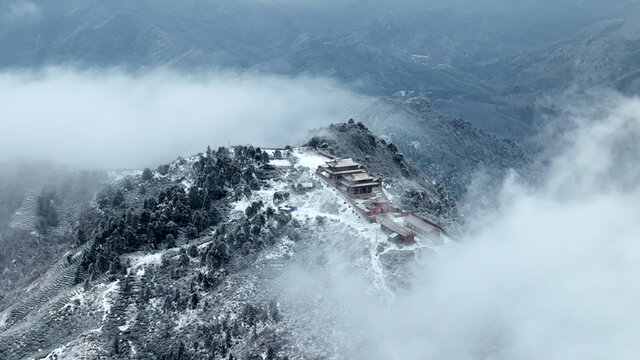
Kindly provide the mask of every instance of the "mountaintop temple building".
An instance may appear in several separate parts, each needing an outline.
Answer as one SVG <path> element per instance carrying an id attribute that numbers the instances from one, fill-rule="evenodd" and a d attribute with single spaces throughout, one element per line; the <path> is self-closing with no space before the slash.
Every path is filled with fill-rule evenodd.
<path id="1" fill-rule="evenodd" d="M 337 159 L 327 162 L 326 165 L 321 167 L 321 170 L 326 173 L 327 177 L 336 183 L 340 189 L 348 193 L 351 197 L 358 198 L 365 198 L 373 196 L 382 186 L 382 181 L 369 173 L 365 167 L 350 158 L 344 159 Z"/>

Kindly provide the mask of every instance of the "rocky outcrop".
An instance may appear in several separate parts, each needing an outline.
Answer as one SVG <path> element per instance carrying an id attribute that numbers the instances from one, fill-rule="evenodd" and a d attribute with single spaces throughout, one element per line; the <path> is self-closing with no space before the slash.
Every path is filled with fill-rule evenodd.
<path id="1" fill-rule="evenodd" d="M 351 120 L 346 123 L 334 124 L 326 128 L 315 131 L 316 134 L 306 145 L 320 149 L 338 157 L 349 157 L 364 165 L 372 174 L 382 179 L 387 185 L 387 190 L 402 200 L 404 206 L 421 211 L 441 224 L 450 225 L 457 220 L 458 215 L 455 201 L 449 194 L 446 188 L 438 180 L 427 175 L 402 154 L 395 144 L 378 137 L 367 128 L 363 123 Z"/>

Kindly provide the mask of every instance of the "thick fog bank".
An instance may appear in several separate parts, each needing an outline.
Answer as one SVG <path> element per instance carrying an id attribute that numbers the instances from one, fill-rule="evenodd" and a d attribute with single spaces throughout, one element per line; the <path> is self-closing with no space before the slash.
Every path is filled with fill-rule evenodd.
<path id="1" fill-rule="evenodd" d="M 293 302 L 314 304 L 305 313 L 314 317 L 308 324 L 318 324 L 320 338 L 357 359 L 635 359 L 640 351 L 640 333 L 640 225 L 640 98 L 625 99 L 608 95 L 599 103 L 567 109 L 559 120 L 572 125 L 559 143 L 559 153 L 553 158 L 543 185 L 533 188 L 521 184 L 515 176 L 506 181 L 500 195 L 500 204 L 493 215 L 479 219 L 468 235 L 417 262 L 410 279 L 411 287 L 388 302 L 380 301 L 348 267 L 333 266 L 324 273 L 296 268 L 290 277 L 298 281 L 286 285 Z M 301 342 L 312 340 L 312 336 L 300 333 Z"/>
<path id="2" fill-rule="evenodd" d="M 330 79 L 318 78 L 265 76 L 231 73 L 214 73 L 186 75 L 164 70 L 154 70 L 142 75 L 133 76 L 117 70 L 83 71 L 56 68 L 42 71 L 0 73 L 0 161 L 20 159 L 33 160 L 50 160 L 62 164 L 85 168 L 139 168 L 173 160 L 177 155 L 190 155 L 204 150 L 208 144 L 214 147 L 232 144 L 251 144 L 255 146 L 285 146 L 289 141 L 302 140 L 310 128 L 337 121 L 343 121 L 352 108 L 359 106 L 365 99 L 342 88 Z"/>

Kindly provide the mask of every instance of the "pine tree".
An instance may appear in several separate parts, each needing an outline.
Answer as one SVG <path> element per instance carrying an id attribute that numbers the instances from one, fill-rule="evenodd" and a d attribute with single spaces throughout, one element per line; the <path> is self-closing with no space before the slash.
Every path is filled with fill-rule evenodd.
<path id="1" fill-rule="evenodd" d="M 36 211 L 37 215 L 41 217 L 41 224 L 42 228 L 47 227 L 54 227 L 58 225 L 59 221 L 57 209 L 55 207 L 55 201 L 56 195 L 54 191 L 43 190 L 38 197 L 36 203 Z"/>
<path id="2" fill-rule="evenodd" d="M 129 177 L 128 177 L 124 179 L 123 183 L 122 183 L 124 188 L 128 191 L 129 191 L 133 190 L 134 186 L 134 185 L 131 178 Z"/>
<path id="3" fill-rule="evenodd" d="M 148 181 L 152 179 L 153 178 L 153 174 L 151 170 L 149 168 L 145 168 L 143 171 L 142 176 L 142 180 L 144 181 Z"/>
<path id="4" fill-rule="evenodd" d="M 117 190 L 114 195 L 112 199 L 112 206 L 116 207 L 121 205 L 125 200 L 124 195 L 121 190 Z"/>
<path id="5" fill-rule="evenodd" d="M 120 350 L 119 337 L 117 333 L 116 334 L 113 343 L 112 350 L 112 354 L 114 355 L 118 355 L 120 354 Z"/>
<path id="6" fill-rule="evenodd" d="M 172 248 L 176 247 L 176 241 L 173 235 L 172 234 L 168 234 L 165 240 L 167 244 L 167 248 Z"/>
<path id="7" fill-rule="evenodd" d="M 280 321 L 280 315 L 277 304 L 275 300 L 271 300 L 269 304 L 269 313 L 271 317 L 276 323 Z"/>
<path id="8" fill-rule="evenodd" d="M 198 305 L 200 300 L 198 295 L 197 292 L 194 291 L 191 296 L 190 301 L 191 308 L 193 309 L 197 308 Z"/>
<path id="9" fill-rule="evenodd" d="M 268 347 L 265 360 L 274 360 L 275 358 L 275 352 L 271 346 L 268 346 Z"/>

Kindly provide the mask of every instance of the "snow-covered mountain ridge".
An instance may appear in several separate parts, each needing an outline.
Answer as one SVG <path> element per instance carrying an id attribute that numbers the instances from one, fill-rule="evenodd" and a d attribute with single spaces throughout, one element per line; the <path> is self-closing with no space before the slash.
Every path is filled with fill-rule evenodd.
<path id="1" fill-rule="evenodd" d="M 329 159 L 311 147 L 265 150 L 240 145 L 231 149 L 222 148 L 161 166 L 155 172 L 146 171 L 122 178 L 96 196 L 93 208 L 80 217 L 72 230 L 76 246 L 31 285 L 7 295 L 0 312 L 0 359 L 36 358 L 59 359 L 91 358 L 226 359 L 358 358 L 367 354 L 354 343 L 337 346 L 342 329 L 331 326 L 335 312 L 326 312 L 332 297 L 319 290 L 343 277 L 345 272 L 362 279 L 370 298 L 391 302 L 395 292 L 411 285 L 404 280 L 413 259 L 434 253 L 448 239 L 417 236 L 417 243 L 409 245 L 390 241 L 379 225 L 363 219 L 340 191 L 316 175 L 317 168 Z M 391 144 L 385 144 L 386 153 L 367 159 L 357 152 L 352 155 L 373 173 L 386 168 L 384 192 L 400 206 L 407 206 L 405 185 L 425 196 L 432 194 L 431 184 L 400 156 Z M 448 216 L 448 209 L 423 207 L 423 214 L 438 219 Z M 299 288 L 318 293 L 311 305 L 299 295 Z M 388 177 L 404 168 L 406 179 Z M 303 274 L 313 274 L 312 281 L 298 279 Z M 439 197 L 426 200 L 446 206 Z M 282 205 L 297 206 L 293 212 L 282 209 Z M 379 146 L 383 142 L 374 137 L 373 142 Z M 399 157 L 384 165 L 387 158 Z"/>

